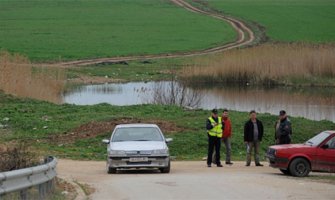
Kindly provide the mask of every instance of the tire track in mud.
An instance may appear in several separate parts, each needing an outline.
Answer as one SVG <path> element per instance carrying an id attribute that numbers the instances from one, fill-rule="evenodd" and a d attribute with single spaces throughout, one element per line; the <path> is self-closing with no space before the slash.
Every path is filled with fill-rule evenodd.
<path id="1" fill-rule="evenodd" d="M 183 8 L 191 12 L 197 13 L 205 15 L 224 21 L 228 22 L 234 29 L 237 33 L 237 39 L 233 42 L 227 43 L 223 45 L 202 50 L 196 51 L 191 51 L 179 53 L 171 53 L 151 55 L 133 56 L 117 57 L 86 59 L 54 63 L 45 63 L 40 65 L 65 67 L 78 66 L 82 66 L 98 64 L 103 63 L 113 63 L 125 61 L 144 60 L 157 59 L 166 58 L 170 58 L 187 57 L 194 56 L 203 55 L 220 52 L 252 44 L 255 39 L 255 35 L 253 31 L 243 22 L 233 18 L 224 15 L 209 11 L 206 11 L 199 8 L 195 7 L 188 3 L 184 0 L 169 0 L 174 4 Z"/>

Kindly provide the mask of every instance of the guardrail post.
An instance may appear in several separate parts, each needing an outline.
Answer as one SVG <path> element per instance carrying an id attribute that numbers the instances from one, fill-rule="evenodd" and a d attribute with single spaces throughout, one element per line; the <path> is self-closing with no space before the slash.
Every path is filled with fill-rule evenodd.
<path id="1" fill-rule="evenodd" d="M 40 184 L 38 187 L 39 197 L 40 200 L 43 200 L 45 197 L 45 192 L 46 194 L 45 187 L 45 182 L 44 184 Z"/>
<path id="2" fill-rule="evenodd" d="M 27 200 L 28 198 L 28 196 L 27 189 L 22 189 L 20 192 L 20 199 L 23 200 Z"/>
<path id="3" fill-rule="evenodd" d="M 54 190 L 55 184 L 55 180 L 53 179 L 51 180 L 46 183 L 47 185 L 47 193 L 53 192 Z"/>

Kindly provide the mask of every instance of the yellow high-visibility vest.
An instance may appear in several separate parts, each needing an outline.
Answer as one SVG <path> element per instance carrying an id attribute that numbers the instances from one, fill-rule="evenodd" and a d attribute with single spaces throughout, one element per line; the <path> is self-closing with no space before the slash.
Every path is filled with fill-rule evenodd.
<path id="1" fill-rule="evenodd" d="M 218 125 L 216 126 L 213 125 L 216 123 L 214 119 L 211 117 L 210 117 L 208 118 L 211 123 L 213 127 L 212 129 L 208 130 L 208 134 L 211 136 L 215 136 L 221 138 L 222 138 L 222 118 L 220 117 L 218 117 Z"/>

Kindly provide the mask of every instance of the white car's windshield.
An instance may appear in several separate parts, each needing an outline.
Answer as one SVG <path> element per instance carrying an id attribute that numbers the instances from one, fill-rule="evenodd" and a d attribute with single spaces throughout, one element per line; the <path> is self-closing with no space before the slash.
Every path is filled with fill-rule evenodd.
<path id="1" fill-rule="evenodd" d="M 317 146 L 322 142 L 328 137 L 329 137 L 330 134 L 326 132 L 323 132 L 319 134 L 308 140 L 305 144 L 307 144 L 313 146 Z"/>
<path id="2" fill-rule="evenodd" d="M 163 141 L 163 138 L 160 132 L 157 128 L 153 127 L 124 127 L 120 128 L 117 128 L 114 133 L 112 138 L 112 142 L 116 142 L 133 141 Z"/>

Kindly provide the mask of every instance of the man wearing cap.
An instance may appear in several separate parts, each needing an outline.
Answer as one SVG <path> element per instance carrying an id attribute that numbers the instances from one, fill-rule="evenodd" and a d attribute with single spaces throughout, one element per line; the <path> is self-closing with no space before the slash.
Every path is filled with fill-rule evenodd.
<path id="1" fill-rule="evenodd" d="M 224 129 L 224 122 L 223 122 L 221 117 L 218 116 L 218 112 L 217 108 L 212 110 L 212 115 L 208 118 L 206 122 L 206 126 L 208 138 L 208 147 L 207 166 L 211 167 L 212 160 L 212 156 L 215 146 L 215 152 L 216 156 L 215 158 L 217 166 L 218 167 L 222 167 L 222 165 L 220 161 L 220 151 L 221 143 L 222 133 Z"/>
<path id="2" fill-rule="evenodd" d="M 279 113 L 279 120 L 276 122 L 275 127 L 275 138 L 276 144 L 290 144 L 291 142 L 292 129 L 290 120 L 288 118 L 285 110 L 281 110 Z"/>

